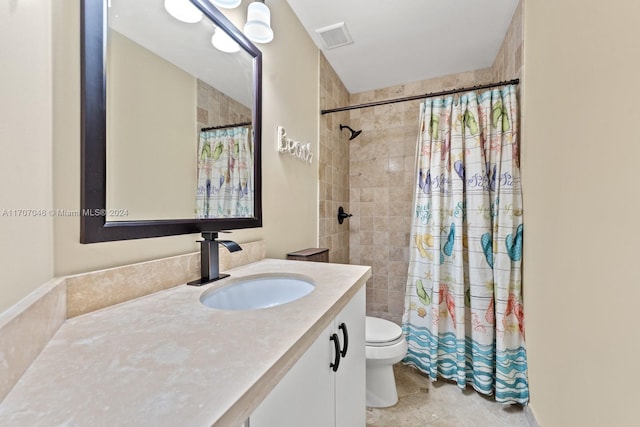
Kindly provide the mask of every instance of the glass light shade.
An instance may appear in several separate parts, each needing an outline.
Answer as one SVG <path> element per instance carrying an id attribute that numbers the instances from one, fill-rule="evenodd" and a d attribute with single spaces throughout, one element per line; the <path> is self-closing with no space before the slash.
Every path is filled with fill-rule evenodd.
<path id="1" fill-rule="evenodd" d="M 166 10 L 171 16 L 180 21 L 187 23 L 196 23 L 202 20 L 204 14 L 188 0 L 164 0 L 164 6 Z"/>
<path id="2" fill-rule="evenodd" d="M 232 9 L 237 7 L 241 4 L 241 0 L 212 0 L 212 3 L 217 7 L 228 9 Z"/>
<path id="3" fill-rule="evenodd" d="M 249 5 L 247 15 L 247 21 L 244 27 L 244 33 L 251 41 L 259 43 L 270 43 L 273 39 L 273 31 L 270 26 L 270 10 L 264 3 L 254 2 Z"/>
<path id="4" fill-rule="evenodd" d="M 230 53 L 234 53 L 240 51 L 240 46 L 227 34 L 223 31 L 219 29 L 215 29 L 211 41 L 212 45 L 217 49 L 223 52 Z"/>

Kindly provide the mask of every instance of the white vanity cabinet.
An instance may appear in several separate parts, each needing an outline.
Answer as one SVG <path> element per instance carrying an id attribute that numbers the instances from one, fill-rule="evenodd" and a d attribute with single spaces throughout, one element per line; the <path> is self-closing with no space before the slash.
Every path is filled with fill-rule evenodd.
<path id="1" fill-rule="evenodd" d="M 363 286 L 265 399 L 256 409 L 250 418 L 250 427 L 330 427 L 364 427 L 366 422 L 365 393 L 365 290 Z M 335 335 L 338 339 L 340 351 L 344 352 L 345 344 L 348 342 L 345 356 L 336 356 L 336 343 L 329 338 Z M 329 365 L 338 363 L 337 370 Z"/>

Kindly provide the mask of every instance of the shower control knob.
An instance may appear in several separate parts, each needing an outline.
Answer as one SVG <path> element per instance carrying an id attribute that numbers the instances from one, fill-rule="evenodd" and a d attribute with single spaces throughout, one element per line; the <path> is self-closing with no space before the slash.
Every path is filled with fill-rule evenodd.
<path id="1" fill-rule="evenodd" d="M 338 210 L 338 214 L 337 216 L 339 224 L 342 224 L 344 220 L 344 219 L 348 218 L 352 216 L 352 214 L 346 213 L 341 205 Z"/>

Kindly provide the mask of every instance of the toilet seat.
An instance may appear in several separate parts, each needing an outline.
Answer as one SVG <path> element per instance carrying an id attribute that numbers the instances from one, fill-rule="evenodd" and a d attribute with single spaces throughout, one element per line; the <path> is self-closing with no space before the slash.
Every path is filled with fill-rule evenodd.
<path id="1" fill-rule="evenodd" d="M 384 319 L 366 316 L 366 325 L 365 329 L 366 341 L 366 345 L 372 347 L 382 347 L 391 346 L 404 340 L 402 329 L 396 324 L 390 321 Z"/>

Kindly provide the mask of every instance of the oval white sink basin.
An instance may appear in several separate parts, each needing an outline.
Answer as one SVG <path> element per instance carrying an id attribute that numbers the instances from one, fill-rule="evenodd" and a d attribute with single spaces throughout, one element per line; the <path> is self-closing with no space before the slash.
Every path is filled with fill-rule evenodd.
<path id="1" fill-rule="evenodd" d="M 248 310 L 272 307 L 288 303 L 299 299 L 313 291 L 315 287 L 311 280 L 297 275 L 277 275 L 263 275 L 249 276 L 231 280 L 229 284 L 221 288 L 210 289 L 202 293 L 200 297 L 201 303 L 211 308 L 225 310 Z"/>

